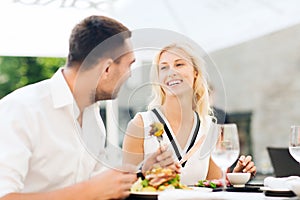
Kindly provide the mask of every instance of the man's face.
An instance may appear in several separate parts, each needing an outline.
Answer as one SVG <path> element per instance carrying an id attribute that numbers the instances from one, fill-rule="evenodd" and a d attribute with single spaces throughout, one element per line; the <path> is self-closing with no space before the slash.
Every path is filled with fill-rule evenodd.
<path id="1" fill-rule="evenodd" d="M 107 70 L 107 75 L 105 79 L 101 78 L 100 78 L 96 92 L 95 100 L 97 101 L 102 100 L 115 99 L 121 87 L 128 78 L 130 77 L 131 73 L 131 64 L 134 63 L 135 59 L 134 54 L 131 50 L 129 52 L 123 55 L 119 60 L 119 62 L 113 62 L 109 67 L 108 72 Z"/>

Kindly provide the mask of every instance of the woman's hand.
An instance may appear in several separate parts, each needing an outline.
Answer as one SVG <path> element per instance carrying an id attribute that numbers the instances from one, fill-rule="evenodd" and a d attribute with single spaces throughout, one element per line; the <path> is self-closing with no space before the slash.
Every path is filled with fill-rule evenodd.
<path id="1" fill-rule="evenodd" d="M 167 167 L 172 169 L 177 172 L 175 173 L 180 173 L 180 168 L 181 170 L 180 164 L 174 161 L 173 155 L 172 151 L 167 149 L 167 146 L 163 145 L 157 150 L 157 151 L 147 158 L 146 159 L 144 162 L 142 169 L 143 174 L 145 174 L 145 172 L 149 170 L 154 166 Z"/>
<path id="2" fill-rule="evenodd" d="M 256 171 L 256 167 L 253 161 L 252 162 L 252 157 L 248 155 L 248 156 L 241 155 L 240 158 L 239 158 L 237 163 L 233 170 L 233 173 L 240 172 L 247 173 L 251 173 L 252 178 L 254 175 L 255 177 Z"/>

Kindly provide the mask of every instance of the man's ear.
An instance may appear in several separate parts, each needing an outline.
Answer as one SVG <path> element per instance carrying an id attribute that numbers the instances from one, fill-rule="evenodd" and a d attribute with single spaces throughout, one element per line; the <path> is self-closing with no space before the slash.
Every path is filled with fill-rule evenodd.
<path id="1" fill-rule="evenodd" d="M 112 65 L 113 61 L 112 59 L 107 59 L 106 61 L 105 59 L 104 65 L 103 65 L 105 69 L 104 71 L 107 73 L 109 72 L 111 68 L 111 63 Z"/>

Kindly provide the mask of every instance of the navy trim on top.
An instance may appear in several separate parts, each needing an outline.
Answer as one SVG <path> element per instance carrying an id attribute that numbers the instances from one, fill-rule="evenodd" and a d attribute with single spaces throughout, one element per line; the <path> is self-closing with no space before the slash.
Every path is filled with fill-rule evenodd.
<path id="1" fill-rule="evenodd" d="M 173 137 L 168 127 L 165 122 L 156 109 L 152 109 L 152 112 L 156 115 L 160 122 L 164 125 L 164 129 L 172 145 L 176 155 L 179 161 L 183 158 L 182 157 L 180 153 Z M 193 135 L 191 142 L 186 152 L 187 153 L 193 146 L 196 140 L 198 132 L 199 132 L 200 125 L 200 121 L 198 113 L 196 111 L 197 122 Z M 182 162 L 182 167 L 184 167 L 187 161 L 186 160 L 183 164 Z"/>

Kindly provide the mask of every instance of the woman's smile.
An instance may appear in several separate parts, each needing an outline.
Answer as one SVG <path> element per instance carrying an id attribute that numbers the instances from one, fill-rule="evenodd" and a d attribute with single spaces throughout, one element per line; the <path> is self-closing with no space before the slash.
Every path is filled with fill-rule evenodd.
<path id="1" fill-rule="evenodd" d="M 169 81 L 168 82 L 167 80 L 166 85 L 172 87 L 170 86 L 174 86 L 182 83 L 184 81 L 179 79 L 174 79 Z"/>

